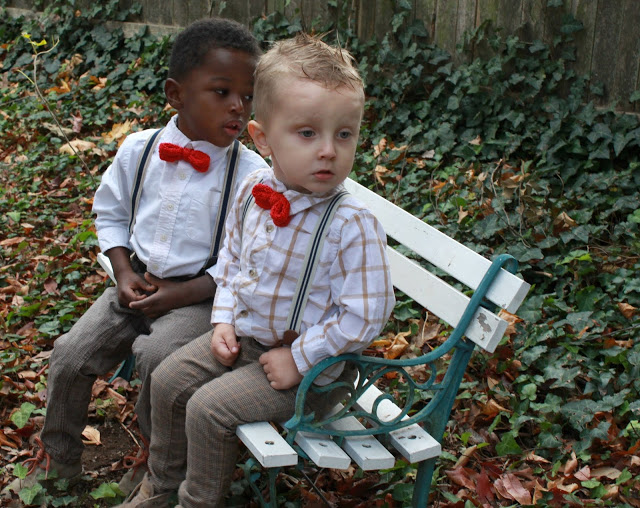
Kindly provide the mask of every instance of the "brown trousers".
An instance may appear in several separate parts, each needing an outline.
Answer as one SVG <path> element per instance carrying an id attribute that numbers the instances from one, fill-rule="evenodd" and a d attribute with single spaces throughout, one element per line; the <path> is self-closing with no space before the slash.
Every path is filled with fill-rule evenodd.
<path id="1" fill-rule="evenodd" d="M 237 459 L 238 439 L 235 432 L 238 425 L 258 421 L 287 421 L 294 413 L 297 387 L 286 390 L 277 390 L 271 387 L 258 360 L 259 356 L 268 349 L 251 338 L 240 338 L 240 354 L 232 368 L 225 367 L 214 359 L 210 349 L 211 333 L 206 333 L 182 348 L 162 362 L 152 375 L 151 397 L 153 434 L 151 440 L 149 462 L 152 483 L 159 491 L 179 489 L 180 506 L 184 508 L 219 506 L 228 491 Z M 323 396 L 323 402 L 339 398 L 338 394 L 334 397 Z M 319 399 L 312 402 L 318 407 Z"/>
<path id="2" fill-rule="evenodd" d="M 211 329 L 210 318 L 212 300 L 174 310 L 154 320 L 147 319 L 142 313 L 121 306 L 118 301 L 116 288 L 109 287 L 67 333 L 56 340 L 50 362 L 47 392 L 47 413 L 41 437 L 47 451 L 57 462 L 69 464 L 80 461 L 83 450 L 81 434 L 86 424 L 92 386 L 97 376 L 105 375 L 122 361 L 133 351 L 136 355 L 136 367 L 142 383 L 136 407 L 140 429 L 147 438 L 151 435 L 150 402 L 151 373 L 161 361 L 180 347 Z"/>

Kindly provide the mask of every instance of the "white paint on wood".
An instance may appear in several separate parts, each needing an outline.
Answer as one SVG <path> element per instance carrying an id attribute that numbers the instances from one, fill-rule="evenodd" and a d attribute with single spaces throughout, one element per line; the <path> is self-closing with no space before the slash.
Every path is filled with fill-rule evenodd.
<path id="1" fill-rule="evenodd" d="M 332 440 L 330 436 L 305 432 L 298 432 L 294 440 L 317 466 L 321 467 L 345 470 L 349 468 L 351 461 L 350 457 Z"/>
<path id="2" fill-rule="evenodd" d="M 260 462 L 262 466 L 267 468 L 272 467 L 292 466 L 298 464 L 298 456 L 296 452 L 276 430 L 267 422 L 255 422 L 238 426 L 235 432 L 255 458 Z"/>
<path id="3" fill-rule="evenodd" d="M 370 190 L 348 178 L 345 182 L 346 189 L 358 199 L 368 206 L 381 223 L 387 235 L 408 247 L 428 261 L 471 288 L 476 289 L 491 264 L 489 260 L 441 232 Z M 488 299 L 510 312 L 515 312 L 524 299 L 531 285 L 503 269 L 487 293 Z"/>

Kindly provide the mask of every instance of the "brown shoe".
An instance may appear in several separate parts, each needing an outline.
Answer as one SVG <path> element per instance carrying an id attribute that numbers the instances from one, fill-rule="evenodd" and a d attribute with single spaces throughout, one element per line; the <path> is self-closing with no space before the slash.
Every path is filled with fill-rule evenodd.
<path id="1" fill-rule="evenodd" d="M 40 447 L 35 457 L 26 460 L 23 465 L 30 465 L 29 470 L 25 479 L 17 478 L 3 489 L 1 497 L 6 498 L 11 497 L 11 491 L 17 494 L 24 488 L 30 488 L 34 486 L 38 483 L 48 486 L 59 480 L 64 479 L 68 481 L 69 485 L 73 485 L 79 481 L 82 473 L 82 465 L 80 461 L 69 464 L 64 464 L 52 459 L 45 450 L 44 445 L 37 436 L 34 441 Z"/>
<path id="2" fill-rule="evenodd" d="M 130 470 L 123 476 L 118 485 L 119 488 L 126 497 L 139 485 L 145 475 L 148 471 L 147 462 L 149 454 L 149 442 L 141 435 L 142 444 L 139 448 L 137 455 L 130 455 L 123 458 L 124 466 Z"/>
<path id="3" fill-rule="evenodd" d="M 124 503 L 120 504 L 118 508 L 166 508 L 173 491 L 158 491 L 151 482 L 149 474 L 147 472 L 140 483 L 131 493 Z"/>

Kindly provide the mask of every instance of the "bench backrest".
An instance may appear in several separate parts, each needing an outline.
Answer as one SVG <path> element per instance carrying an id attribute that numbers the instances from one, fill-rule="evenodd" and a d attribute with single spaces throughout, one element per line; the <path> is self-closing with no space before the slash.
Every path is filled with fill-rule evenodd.
<path id="1" fill-rule="evenodd" d="M 491 265 L 489 260 L 405 211 L 382 197 L 348 178 L 345 184 L 347 190 L 370 208 L 376 216 L 389 236 L 470 289 L 476 290 Z M 456 326 L 469 301 L 467 296 L 437 276 L 389 246 L 388 252 L 392 271 L 392 279 L 395 286 L 425 308 L 452 326 Z M 531 286 L 506 270 L 502 268 L 486 293 L 486 298 L 499 307 L 513 313 L 517 310 Z M 487 309 L 480 309 L 465 332 L 468 338 L 489 352 L 493 352 L 504 334 L 508 323 Z"/>

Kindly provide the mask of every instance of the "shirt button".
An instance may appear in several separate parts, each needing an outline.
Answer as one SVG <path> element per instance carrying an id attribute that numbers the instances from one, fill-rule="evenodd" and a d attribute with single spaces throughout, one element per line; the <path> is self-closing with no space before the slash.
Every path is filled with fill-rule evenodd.
<path id="1" fill-rule="evenodd" d="M 156 271 L 160 268 L 159 267 L 157 263 L 153 263 L 151 266 L 151 268 L 155 271 Z"/>
<path id="2" fill-rule="evenodd" d="M 274 229 L 274 225 L 270 224 L 267 224 L 265 228 L 267 233 L 271 233 Z"/>
<path id="3" fill-rule="evenodd" d="M 179 174 L 179 179 L 181 180 L 185 180 L 187 176 L 186 173 L 182 172 L 180 173 Z"/>
<path id="4" fill-rule="evenodd" d="M 162 234 L 160 237 L 160 240 L 163 242 L 167 241 L 167 236 L 166 234 Z"/>
<path id="5" fill-rule="evenodd" d="M 252 279 L 253 278 L 257 277 L 257 270 L 253 269 L 250 269 L 249 271 L 249 275 Z"/>
<path id="6" fill-rule="evenodd" d="M 248 316 L 248 312 L 247 310 L 243 310 L 238 313 L 238 317 L 243 318 L 247 317 Z"/>
<path id="7" fill-rule="evenodd" d="M 170 203 L 168 204 L 167 205 L 167 210 L 172 211 L 174 210 L 174 204 Z"/>

